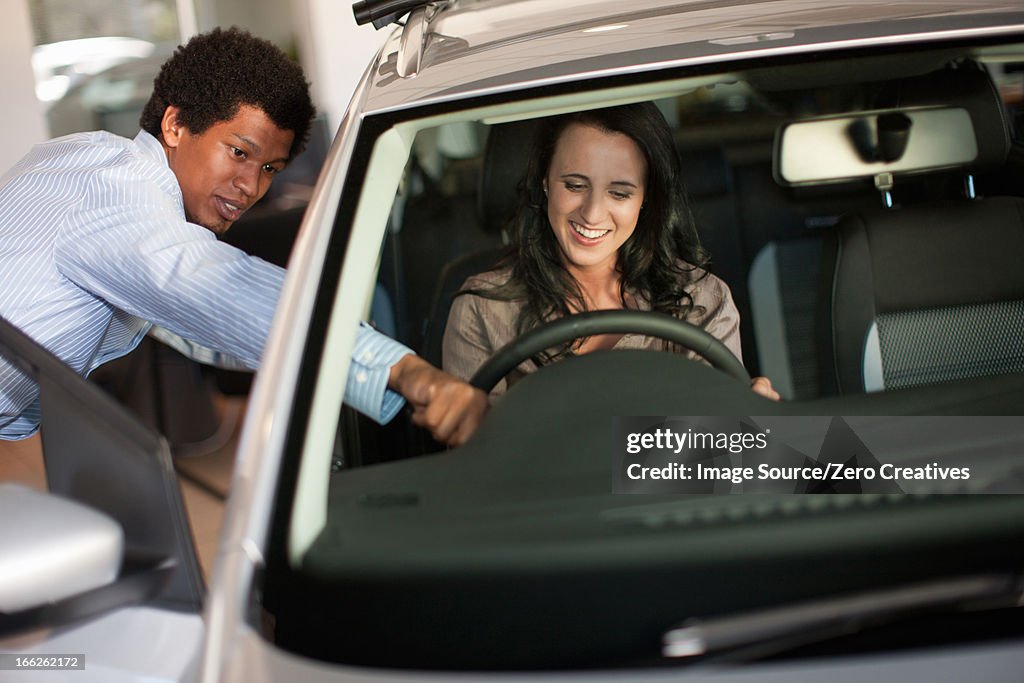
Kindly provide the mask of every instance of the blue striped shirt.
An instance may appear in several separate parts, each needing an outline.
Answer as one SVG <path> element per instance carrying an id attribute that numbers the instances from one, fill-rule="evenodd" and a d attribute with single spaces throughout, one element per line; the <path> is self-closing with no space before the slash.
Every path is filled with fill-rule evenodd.
<path id="1" fill-rule="evenodd" d="M 84 376 L 100 365 L 133 350 L 154 324 L 198 345 L 225 353 L 251 369 L 258 367 L 285 271 L 217 240 L 212 231 L 186 221 L 181 191 L 158 140 L 143 130 L 132 140 L 102 132 L 76 134 L 41 143 L 0 179 L 0 314 Z M 402 405 L 402 398 L 386 388 L 390 367 L 410 350 L 364 325 L 359 330 L 345 397 L 348 403 L 378 421 L 388 421 Z M 0 439 L 25 438 L 39 429 L 38 386 L 10 365 L 0 360 Z"/>

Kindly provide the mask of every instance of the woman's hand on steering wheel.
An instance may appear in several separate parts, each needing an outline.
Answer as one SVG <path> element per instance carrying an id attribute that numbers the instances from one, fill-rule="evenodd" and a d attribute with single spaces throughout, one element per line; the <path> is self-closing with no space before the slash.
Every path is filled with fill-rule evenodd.
<path id="1" fill-rule="evenodd" d="M 769 378 L 762 376 L 758 376 L 753 379 L 751 383 L 751 387 L 754 392 L 771 400 L 777 401 L 781 400 L 781 395 L 773 388 Z"/>
<path id="2" fill-rule="evenodd" d="M 574 339 L 609 333 L 633 333 L 665 339 L 697 353 L 707 360 L 712 366 L 751 386 L 756 392 L 769 398 L 778 397 L 766 377 L 752 381 L 742 364 L 724 344 L 701 328 L 668 315 L 649 311 L 627 310 L 605 310 L 581 313 L 554 320 L 534 329 L 500 349 L 478 369 L 470 380 L 470 384 L 487 392 L 520 363 L 540 352 Z"/>

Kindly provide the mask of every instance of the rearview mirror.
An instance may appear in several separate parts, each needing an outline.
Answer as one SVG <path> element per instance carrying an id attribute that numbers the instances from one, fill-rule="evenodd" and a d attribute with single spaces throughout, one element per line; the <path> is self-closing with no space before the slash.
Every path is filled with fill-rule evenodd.
<path id="1" fill-rule="evenodd" d="M 915 173 L 968 165 L 978 157 L 978 149 L 971 117 L 965 109 L 958 107 L 871 111 L 848 116 L 834 116 L 794 121 L 782 126 L 776 135 L 773 171 L 777 181 L 786 186 L 816 185 L 875 177 L 883 173 Z"/>

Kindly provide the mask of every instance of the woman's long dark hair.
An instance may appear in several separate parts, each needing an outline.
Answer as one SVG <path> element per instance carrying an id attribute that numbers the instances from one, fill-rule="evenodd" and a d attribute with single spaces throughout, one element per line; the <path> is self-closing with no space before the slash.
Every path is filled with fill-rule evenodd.
<path id="1" fill-rule="evenodd" d="M 625 306 L 627 292 L 644 297 L 653 310 L 685 319 L 695 304 L 685 287 L 684 269 L 706 266 L 708 258 L 699 240 L 681 178 L 681 168 L 671 130 L 655 104 L 646 102 L 566 114 L 543 120 L 538 128 L 526 173 L 519 187 L 520 204 L 510 228 L 511 248 L 502 265 L 511 268 L 510 280 L 493 288 L 461 291 L 498 300 L 523 302 L 516 327 L 520 335 L 546 321 L 588 309 L 581 287 L 566 267 L 547 216 L 547 199 L 542 187 L 559 138 L 570 125 L 578 123 L 629 136 L 638 146 L 645 157 L 647 167 L 643 206 L 634 232 L 619 249 L 616 269 L 620 275 L 620 296 Z M 554 352 L 535 359 L 539 363 L 549 362 L 571 351 L 572 342 Z"/>

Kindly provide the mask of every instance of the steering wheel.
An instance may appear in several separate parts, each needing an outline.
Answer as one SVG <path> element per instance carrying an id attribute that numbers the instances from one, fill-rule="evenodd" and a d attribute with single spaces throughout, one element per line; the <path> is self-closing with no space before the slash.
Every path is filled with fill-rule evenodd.
<path id="1" fill-rule="evenodd" d="M 724 344 L 701 328 L 666 314 L 650 311 L 628 310 L 607 310 L 579 313 L 554 320 L 532 330 L 501 348 L 478 369 L 469 382 L 473 386 L 488 392 L 513 369 L 525 360 L 542 351 L 574 339 L 602 334 L 621 333 L 641 334 L 673 342 L 699 354 L 712 365 L 749 386 L 752 380 L 743 365 Z"/>

